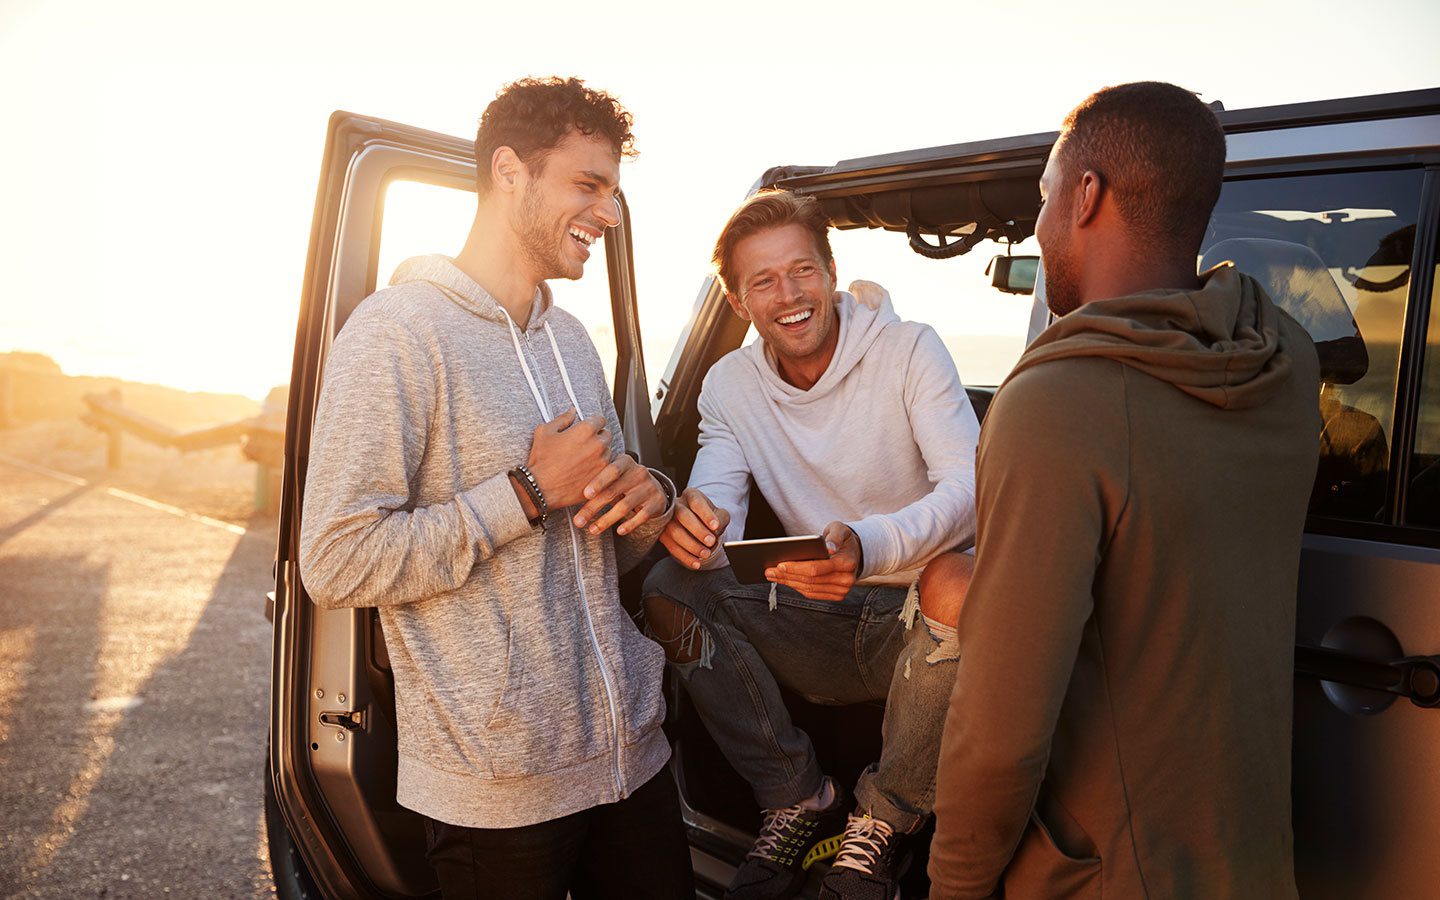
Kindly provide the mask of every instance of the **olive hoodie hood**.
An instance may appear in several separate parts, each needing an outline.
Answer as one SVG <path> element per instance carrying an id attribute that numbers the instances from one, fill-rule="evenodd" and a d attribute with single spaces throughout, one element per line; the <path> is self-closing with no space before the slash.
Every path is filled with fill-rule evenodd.
<path id="1" fill-rule="evenodd" d="M 1280 320 L 1285 314 L 1272 303 L 1258 282 L 1229 265 L 1221 265 L 1203 274 L 1201 287 L 1192 291 L 1159 290 L 1089 303 L 1051 324 L 1027 349 L 1010 376 L 1051 360 L 1079 357 L 1104 357 L 1170 384 L 1189 395 L 1224 409 L 1249 409 L 1264 403 L 1292 376 L 1293 356 L 1281 352 Z"/>

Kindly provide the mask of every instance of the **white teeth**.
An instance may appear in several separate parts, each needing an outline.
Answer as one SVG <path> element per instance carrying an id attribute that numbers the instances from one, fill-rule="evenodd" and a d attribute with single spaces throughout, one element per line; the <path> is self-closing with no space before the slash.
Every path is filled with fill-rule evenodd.
<path id="1" fill-rule="evenodd" d="M 570 235 L 578 240 L 587 246 L 593 245 L 596 237 L 587 232 L 572 226 L 569 230 Z"/>
<path id="2" fill-rule="evenodd" d="M 794 324 L 808 319 L 812 314 L 811 310 L 803 310 L 794 314 L 779 318 L 777 321 L 782 324 Z"/>

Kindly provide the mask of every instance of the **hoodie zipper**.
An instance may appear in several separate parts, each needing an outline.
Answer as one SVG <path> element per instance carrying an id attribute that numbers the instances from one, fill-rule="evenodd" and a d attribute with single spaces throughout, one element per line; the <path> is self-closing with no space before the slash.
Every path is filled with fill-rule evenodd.
<path id="1" fill-rule="evenodd" d="M 613 774 L 618 794 L 617 799 L 625 798 L 626 789 L 621 766 L 622 749 L 619 718 L 610 673 L 601 649 L 591 613 L 588 595 L 583 580 L 580 545 L 573 520 L 567 514 L 566 521 L 571 541 L 575 583 L 580 594 L 589 640 L 601 674 L 609 711 L 612 737 L 612 748 Z M 581 415 L 578 400 L 574 396 L 564 372 L 563 363 L 551 333 L 551 346 L 571 400 L 575 406 L 577 418 Z M 540 389 L 543 385 L 543 379 L 536 387 L 536 401 L 546 422 L 552 419 L 549 408 Z M 529 334 L 527 330 L 521 332 L 527 350 L 530 345 Z M 522 354 L 520 361 L 528 374 L 529 366 Z M 513 322 L 508 322 L 511 328 L 515 327 Z M 543 378 L 537 371 L 536 378 Z"/>

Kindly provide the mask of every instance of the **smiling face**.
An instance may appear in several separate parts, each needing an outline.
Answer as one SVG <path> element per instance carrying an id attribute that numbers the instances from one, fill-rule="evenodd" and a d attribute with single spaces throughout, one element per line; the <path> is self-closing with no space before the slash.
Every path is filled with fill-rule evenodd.
<path id="1" fill-rule="evenodd" d="M 800 224 L 788 224 L 750 234 L 735 245 L 736 292 L 727 295 L 737 314 L 753 322 L 761 338 L 775 352 L 786 380 L 808 389 L 828 365 L 838 339 L 834 264 L 825 262 L 811 232 Z"/>
<path id="2" fill-rule="evenodd" d="M 619 152 L 605 137 L 584 135 L 575 130 L 543 158 L 523 167 L 521 191 L 511 221 L 525 266 L 536 281 L 554 278 L 580 279 L 594 242 L 603 236 L 604 230 L 618 224 Z"/>

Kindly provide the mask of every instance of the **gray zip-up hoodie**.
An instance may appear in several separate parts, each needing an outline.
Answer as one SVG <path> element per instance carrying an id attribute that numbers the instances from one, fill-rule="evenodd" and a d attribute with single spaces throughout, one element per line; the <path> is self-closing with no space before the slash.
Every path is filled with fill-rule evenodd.
<path id="1" fill-rule="evenodd" d="M 301 572 L 306 591 L 322 608 L 378 606 L 395 680 L 399 752 L 397 802 L 438 820 L 468 827 L 519 827 L 624 798 L 662 769 L 670 750 L 661 730 L 663 651 L 639 632 L 618 601 L 617 572 L 634 564 L 653 544 L 669 513 L 618 539 L 611 530 L 597 537 L 571 527 L 566 510 L 552 510 L 547 531 L 530 526 L 506 473 L 526 460 L 535 427 L 577 404 L 581 415 L 605 414 L 617 454 L 625 447 L 597 352 L 579 320 L 554 306 L 547 286 L 540 286 L 526 327 L 513 326 L 501 305 L 445 256 L 410 259 L 397 270 L 390 287 L 364 300 L 336 338 L 328 360 L 312 436 L 301 536 Z"/>

